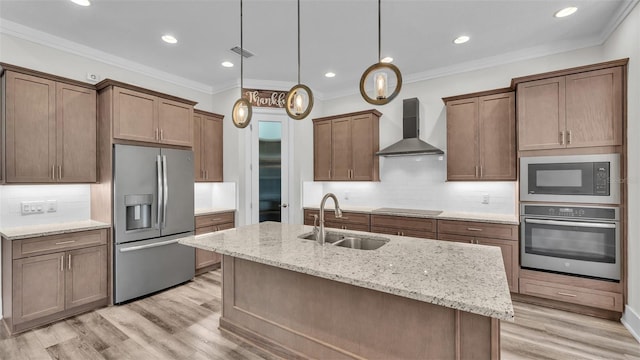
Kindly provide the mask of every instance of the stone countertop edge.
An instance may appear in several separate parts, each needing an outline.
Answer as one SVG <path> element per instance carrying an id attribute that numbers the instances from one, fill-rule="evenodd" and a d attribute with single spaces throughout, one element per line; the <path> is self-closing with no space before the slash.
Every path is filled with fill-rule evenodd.
<path id="1" fill-rule="evenodd" d="M 497 223 L 509 225 L 519 225 L 519 221 L 516 215 L 485 213 L 458 212 L 450 211 L 444 211 L 437 215 L 420 213 L 421 209 L 414 209 L 416 212 L 408 212 L 402 209 L 398 209 L 398 211 L 390 210 L 383 210 L 379 208 L 356 207 L 352 208 L 346 207 L 341 207 L 342 211 L 356 212 L 375 215 L 386 215 L 403 217 L 426 218 L 430 219 L 447 220 L 472 221 L 478 222 Z M 319 207 L 309 206 L 303 208 L 305 209 L 314 210 L 319 210 Z M 333 210 L 333 206 L 325 208 L 325 210 Z"/>
<path id="2" fill-rule="evenodd" d="M 234 208 L 198 208 L 194 210 L 194 216 L 199 216 L 216 214 L 221 213 L 231 212 L 235 212 L 237 210 Z"/>
<path id="3" fill-rule="evenodd" d="M 392 241 L 377 250 L 357 250 L 331 246 L 321 247 L 312 241 L 299 239 L 298 235 L 311 231 L 311 226 L 262 223 L 195 236 L 187 236 L 178 241 L 183 244 L 259 263 L 425 302 L 503 320 L 513 321 L 514 313 L 500 250 L 491 246 L 473 247 L 463 244 L 385 235 Z M 453 268 L 449 265 L 457 258 L 461 261 L 476 261 L 475 264 Z M 353 234 L 369 234 L 364 232 L 341 230 Z M 398 264 L 387 268 L 389 262 Z M 432 266 L 423 271 L 423 266 Z"/>
<path id="4" fill-rule="evenodd" d="M 0 235 L 9 240 L 17 240 L 21 239 L 46 236 L 100 229 L 111 228 L 111 224 L 101 222 L 92 220 L 83 220 L 85 221 L 66 222 L 62 223 L 35 225 L 0 229 Z"/>

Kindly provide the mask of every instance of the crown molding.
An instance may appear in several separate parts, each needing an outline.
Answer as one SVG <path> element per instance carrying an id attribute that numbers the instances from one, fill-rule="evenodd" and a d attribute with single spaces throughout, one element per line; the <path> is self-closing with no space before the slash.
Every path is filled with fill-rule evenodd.
<path id="1" fill-rule="evenodd" d="M 175 85 L 209 94 L 213 94 L 213 88 L 208 85 L 178 76 L 129 60 L 59 37 L 4 19 L 0 18 L 0 33 L 7 34 L 25 40 L 48 47 L 60 50 L 110 65 L 134 72 L 153 78 L 171 83 Z"/>
<path id="2" fill-rule="evenodd" d="M 625 4 L 625 6 L 621 7 L 614 17 L 610 21 L 605 28 L 600 37 L 600 44 L 603 44 L 626 18 L 640 1 L 640 0 L 631 0 Z"/>

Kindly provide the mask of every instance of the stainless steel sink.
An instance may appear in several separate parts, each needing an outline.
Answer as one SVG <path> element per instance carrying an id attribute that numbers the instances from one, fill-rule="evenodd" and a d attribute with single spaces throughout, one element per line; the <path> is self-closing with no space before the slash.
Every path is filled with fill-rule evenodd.
<path id="1" fill-rule="evenodd" d="M 333 243 L 333 245 L 343 247 L 362 250 L 374 250 L 379 248 L 389 242 L 389 239 L 383 238 L 379 238 L 357 237 L 349 236 L 337 242 Z"/>
<path id="2" fill-rule="evenodd" d="M 335 246 L 343 247 L 362 250 L 374 250 L 379 248 L 389 242 L 389 238 L 380 237 L 356 235 L 355 234 L 335 232 L 328 231 L 325 235 L 325 242 Z M 313 232 L 299 235 L 299 238 L 307 240 L 316 240 L 316 236 Z"/>

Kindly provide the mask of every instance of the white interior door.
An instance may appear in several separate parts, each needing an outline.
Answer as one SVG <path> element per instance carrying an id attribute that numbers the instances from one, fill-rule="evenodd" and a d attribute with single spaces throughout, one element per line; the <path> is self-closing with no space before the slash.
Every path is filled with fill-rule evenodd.
<path id="1" fill-rule="evenodd" d="M 289 118 L 280 110 L 254 109 L 253 118 L 251 126 L 251 150 L 252 154 L 250 167 L 251 179 L 251 224 L 266 221 L 275 221 L 285 223 L 289 223 L 290 213 L 289 199 L 290 195 L 289 188 L 291 152 Z"/>

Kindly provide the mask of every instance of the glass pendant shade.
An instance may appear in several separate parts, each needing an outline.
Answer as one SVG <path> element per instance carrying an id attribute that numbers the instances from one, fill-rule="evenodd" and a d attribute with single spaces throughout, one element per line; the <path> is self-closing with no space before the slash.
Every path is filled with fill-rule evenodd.
<path id="1" fill-rule="evenodd" d="M 312 109 L 314 101 L 312 92 L 311 92 L 310 88 L 302 84 L 298 84 L 291 88 L 288 93 L 286 99 L 286 111 L 289 117 L 296 120 L 301 120 L 308 116 Z"/>
<path id="2" fill-rule="evenodd" d="M 399 69 L 394 64 L 379 62 L 369 67 L 363 74 L 360 81 L 360 92 L 362 96 L 368 103 L 376 105 L 383 105 L 394 99 L 400 92 L 402 85 L 402 77 Z M 389 90 L 390 84 L 396 85 L 391 92 Z"/>
<path id="3" fill-rule="evenodd" d="M 250 123 L 252 115 L 252 107 L 248 100 L 244 98 L 239 98 L 235 103 L 233 107 L 232 114 L 232 119 L 235 126 L 239 128 L 245 128 Z"/>

